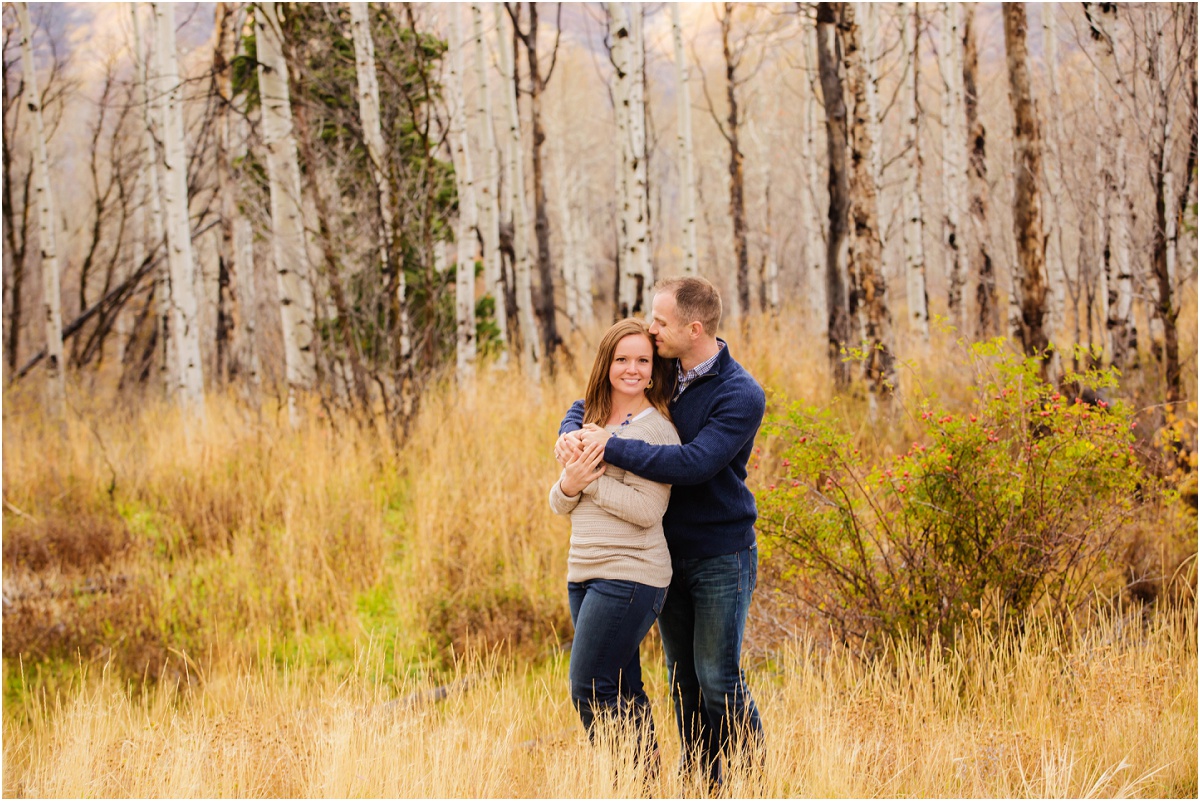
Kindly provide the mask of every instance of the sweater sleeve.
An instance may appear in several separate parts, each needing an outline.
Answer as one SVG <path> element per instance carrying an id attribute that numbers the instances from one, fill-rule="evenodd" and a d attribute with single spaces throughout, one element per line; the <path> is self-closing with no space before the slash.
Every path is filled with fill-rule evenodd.
<path id="1" fill-rule="evenodd" d="M 583 400 L 577 400 L 569 409 L 560 424 L 559 435 L 579 430 L 583 427 L 584 411 L 584 404 Z"/>
<path id="2" fill-rule="evenodd" d="M 648 528 L 662 519 L 669 501 L 671 489 L 669 485 L 651 481 L 627 472 L 620 481 L 604 475 L 584 488 L 583 493 L 588 494 L 596 505 L 617 517 L 641 528 Z"/>
<path id="3" fill-rule="evenodd" d="M 755 385 L 756 392 L 729 394 L 718 400 L 706 422 L 692 441 L 683 445 L 655 445 L 633 439 L 609 438 L 605 450 L 605 461 L 647 479 L 673 485 L 695 485 L 708 481 L 729 465 L 746 443 L 755 437 L 765 410 L 765 394 Z"/>
<path id="4" fill-rule="evenodd" d="M 565 495 L 561 489 L 560 483 L 565 474 L 565 470 L 558 480 L 554 483 L 550 490 L 549 497 L 549 501 L 552 512 L 556 514 L 563 515 L 571 513 L 576 508 L 583 495 L 569 496 Z"/>

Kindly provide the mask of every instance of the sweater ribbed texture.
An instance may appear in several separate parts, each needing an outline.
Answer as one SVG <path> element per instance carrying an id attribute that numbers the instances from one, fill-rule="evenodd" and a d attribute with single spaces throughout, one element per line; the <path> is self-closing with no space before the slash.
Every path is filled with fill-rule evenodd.
<path id="1" fill-rule="evenodd" d="M 557 480 L 548 494 L 550 505 L 555 514 L 570 514 L 571 537 L 567 579 L 571 582 L 582 582 L 594 579 L 628 580 L 659 588 L 668 586 L 672 575 L 671 562 L 662 523 L 671 493 L 670 485 L 650 481 L 609 464 L 604 475 L 587 486 L 579 495 L 572 497 L 564 495 Z M 657 410 L 652 409 L 627 425 L 608 427 L 617 437 L 659 445 L 679 445 L 680 439 L 674 426 Z"/>

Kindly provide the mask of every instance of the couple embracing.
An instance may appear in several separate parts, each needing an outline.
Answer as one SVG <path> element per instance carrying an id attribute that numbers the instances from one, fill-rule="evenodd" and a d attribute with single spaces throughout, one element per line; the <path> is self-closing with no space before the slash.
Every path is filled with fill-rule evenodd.
<path id="1" fill-rule="evenodd" d="M 765 409 L 765 393 L 716 336 L 721 316 L 721 298 L 710 282 L 696 276 L 663 280 L 655 288 L 651 323 L 627 318 L 610 328 L 601 341 L 583 401 L 576 401 L 562 422 L 554 452 L 564 471 L 549 493 L 552 510 L 572 517 L 567 589 L 575 632 L 570 661 L 571 698 L 590 735 L 601 717 L 627 725 L 642 738 L 640 749 L 654 772 L 659 757 L 649 702 L 642 683 L 638 646 L 657 618 L 686 772 L 699 768 L 711 785 L 721 785 L 722 759 L 743 748 L 753 760 L 761 755 L 764 730 L 739 664 L 747 613 L 757 578 L 754 497 L 745 484 L 747 465 Z"/>

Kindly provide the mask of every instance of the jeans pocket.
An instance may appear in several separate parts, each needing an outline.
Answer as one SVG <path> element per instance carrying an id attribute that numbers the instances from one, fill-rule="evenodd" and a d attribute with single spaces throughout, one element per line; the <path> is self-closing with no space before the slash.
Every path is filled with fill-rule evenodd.
<path id="1" fill-rule="evenodd" d="M 656 618 L 661 615 L 669 589 L 670 588 L 662 588 L 657 591 L 653 608 L 654 614 Z"/>

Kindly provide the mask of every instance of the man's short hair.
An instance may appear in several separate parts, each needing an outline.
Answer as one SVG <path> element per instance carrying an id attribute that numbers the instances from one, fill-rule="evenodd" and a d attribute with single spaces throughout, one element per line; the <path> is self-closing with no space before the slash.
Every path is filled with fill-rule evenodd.
<path id="1" fill-rule="evenodd" d="M 722 317 L 722 303 L 718 290 L 707 280 L 697 276 L 687 276 L 662 279 L 654 287 L 655 292 L 669 292 L 675 296 L 677 315 L 685 325 L 693 321 L 699 321 L 708 336 L 715 336 Z"/>

